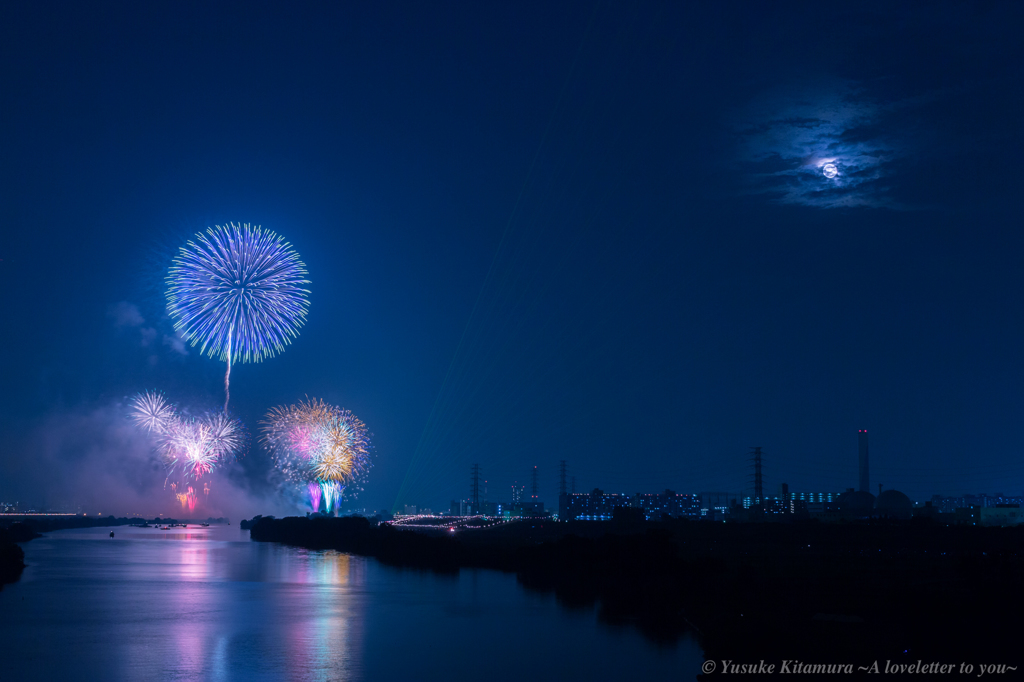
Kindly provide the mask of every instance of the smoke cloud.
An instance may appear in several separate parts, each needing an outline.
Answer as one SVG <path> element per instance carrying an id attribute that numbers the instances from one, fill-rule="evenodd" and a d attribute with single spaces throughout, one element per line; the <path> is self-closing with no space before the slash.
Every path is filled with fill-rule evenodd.
<path id="1" fill-rule="evenodd" d="M 83 513 L 122 516 L 140 515 L 151 518 L 159 514 L 179 518 L 227 517 L 235 521 L 258 514 L 295 514 L 295 508 L 275 494 L 255 492 L 240 464 L 232 462 L 215 470 L 203 478 L 196 487 L 199 499 L 194 511 L 183 510 L 166 481 L 167 472 L 154 451 L 150 440 L 128 421 L 124 404 L 109 405 L 53 414 L 32 431 L 23 445 L 20 456 L 3 457 L 2 478 L 20 484 L 18 490 L 4 490 L 3 494 L 19 501 L 23 507 L 30 505 Z M 202 494 L 203 484 L 209 482 L 210 495 Z"/>

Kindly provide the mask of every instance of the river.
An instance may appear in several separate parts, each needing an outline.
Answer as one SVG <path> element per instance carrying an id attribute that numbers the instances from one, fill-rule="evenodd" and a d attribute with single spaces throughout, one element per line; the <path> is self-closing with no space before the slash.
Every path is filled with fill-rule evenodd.
<path id="1" fill-rule="evenodd" d="M 87 529 L 58 531 L 24 544 L 27 567 L 20 581 L 0 590 L 0 658 L 5 680 L 58 679 L 83 680 L 458 680 L 630 680 L 639 679 L 694 680 L 702 661 L 700 647 L 690 638 L 670 647 L 658 647 L 630 626 L 610 626 L 599 621 L 594 608 L 570 610 L 558 604 L 554 596 L 523 589 L 513 575 L 483 570 L 463 570 L 456 576 L 387 567 L 370 558 L 253 542 L 235 525 L 168 530 L 127 527 Z"/>

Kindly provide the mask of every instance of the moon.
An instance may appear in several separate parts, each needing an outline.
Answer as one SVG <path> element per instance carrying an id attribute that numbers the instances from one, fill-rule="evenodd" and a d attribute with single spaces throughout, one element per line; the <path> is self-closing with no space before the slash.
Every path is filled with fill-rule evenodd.
<path id="1" fill-rule="evenodd" d="M 828 163 L 823 166 L 822 171 L 824 176 L 829 179 L 835 178 L 839 173 L 837 166 L 833 163 Z"/>

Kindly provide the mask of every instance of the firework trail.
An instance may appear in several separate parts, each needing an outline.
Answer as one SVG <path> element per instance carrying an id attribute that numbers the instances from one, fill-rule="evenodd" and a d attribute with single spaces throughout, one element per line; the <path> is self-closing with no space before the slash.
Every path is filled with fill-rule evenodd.
<path id="1" fill-rule="evenodd" d="M 344 488 L 335 480 L 323 481 L 320 484 L 324 497 L 326 510 L 329 514 L 336 505 L 340 505 L 341 501 L 342 492 Z"/>
<path id="2" fill-rule="evenodd" d="M 307 484 L 307 488 L 310 498 L 310 504 L 313 512 L 316 513 L 319 511 L 321 495 L 321 490 L 319 484 L 316 482 L 310 482 Z"/>
<path id="3" fill-rule="evenodd" d="M 197 500 L 197 496 L 192 486 L 188 486 L 187 498 L 188 508 L 190 512 L 193 512 L 195 508 Z"/>
<path id="4" fill-rule="evenodd" d="M 181 505 L 183 511 L 188 505 L 188 498 L 187 494 L 181 493 L 177 493 L 176 496 L 177 500 L 179 501 Z"/>
<path id="5" fill-rule="evenodd" d="M 200 352 L 227 361 L 225 380 L 225 414 L 228 406 L 231 365 L 235 362 L 257 362 L 284 350 L 304 324 L 309 304 L 305 266 L 291 246 L 275 233 L 247 224 L 230 224 L 207 229 L 181 248 L 168 273 L 168 310 L 179 333 L 194 346 L 200 344 Z"/>
<path id="6" fill-rule="evenodd" d="M 269 410 L 261 424 L 263 445 L 270 451 L 286 480 L 307 489 L 312 509 L 318 511 L 322 494 L 326 511 L 330 512 L 340 505 L 343 491 L 364 478 L 371 465 L 371 447 L 369 434 L 364 423 L 350 412 L 316 399 L 308 399 L 293 405 L 275 407 Z"/>

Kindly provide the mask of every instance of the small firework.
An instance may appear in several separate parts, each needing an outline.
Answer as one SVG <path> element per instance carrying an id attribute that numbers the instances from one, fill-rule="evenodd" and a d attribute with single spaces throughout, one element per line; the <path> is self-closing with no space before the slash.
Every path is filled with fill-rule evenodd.
<path id="1" fill-rule="evenodd" d="M 188 481 L 198 481 L 224 462 L 232 458 L 239 458 L 245 452 L 246 436 L 240 421 L 219 413 L 206 414 L 200 417 L 183 417 L 157 392 L 145 392 L 132 400 L 130 417 L 150 438 L 168 470 L 168 478 L 184 478 L 180 489 L 184 491 Z M 171 491 L 181 500 L 178 483 L 170 482 Z M 208 483 L 202 491 L 208 495 L 209 491 Z"/>
<path id="2" fill-rule="evenodd" d="M 150 433 L 163 433 L 176 418 L 174 407 L 168 403 L 162 394 L 154 391 L 148 391 L 137 396 L 133 402 L 132 420 L 142 429 Z"/>

